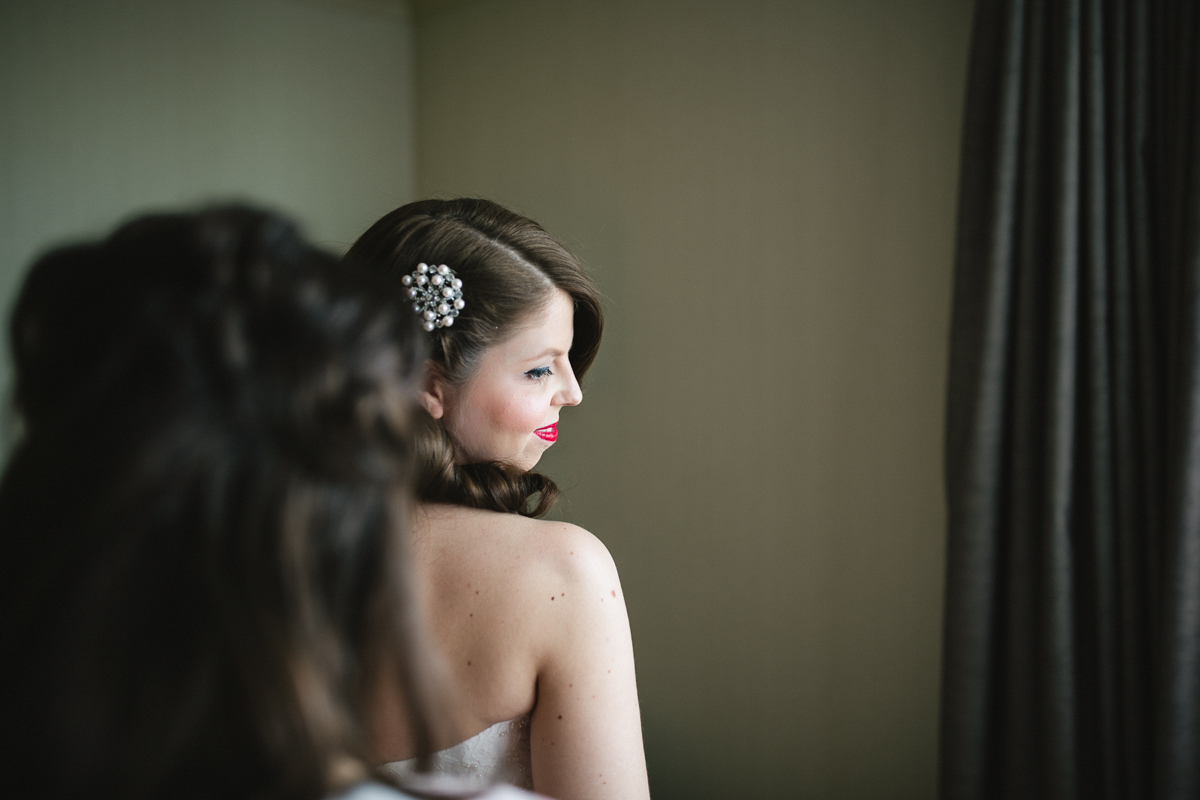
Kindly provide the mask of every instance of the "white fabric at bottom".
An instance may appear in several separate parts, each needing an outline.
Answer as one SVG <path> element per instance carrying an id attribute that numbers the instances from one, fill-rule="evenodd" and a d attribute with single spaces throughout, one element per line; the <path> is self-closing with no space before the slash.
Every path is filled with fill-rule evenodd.
<path id="1" fill-rule="evenodd" d="M 465 741 L 431 756 L 432 774 L 457 776 L 469 780 L 477 786 L 504 783 L 532 790 L 532 777 L 530 747 L 530 716 L 526 715 L 516 719 L 498 723 Z M 416 759 L 386 763 L 382 768 L 402 780 L 409 780 L 414 774 Z"/>
<path id="2" fill-rule="evenodd" d="M 445 798 L 447 800 L 539 800 L 539 796 L 511 786 L 497 785 L 483 789 L 464 787 L 462 781 L 446 776 L 431 776 L 418 788 L 422 795 L 418 797 L 375 782 L 367 782 L 361 783 L 329 800 L 424 800 L 431 797 Z"/>

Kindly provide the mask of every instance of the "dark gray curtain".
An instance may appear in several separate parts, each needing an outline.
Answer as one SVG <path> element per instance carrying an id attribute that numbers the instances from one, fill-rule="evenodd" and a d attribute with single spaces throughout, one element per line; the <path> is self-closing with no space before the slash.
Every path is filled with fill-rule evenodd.
<path id="1" fill-rule="evenodd" d="M 1200 3 L 1195 0 L 980 0 L 974 24 L 962 161 L 946 452 L 949 531 L 942 707 L 940 789 L 943 800 L 988 798 L 1195 798 L 1200 796 L 1200 252 L 1200 96 Z"/>

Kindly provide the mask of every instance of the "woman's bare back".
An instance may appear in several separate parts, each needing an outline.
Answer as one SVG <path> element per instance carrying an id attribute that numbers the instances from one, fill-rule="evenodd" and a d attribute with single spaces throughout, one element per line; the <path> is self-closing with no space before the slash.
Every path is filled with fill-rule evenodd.
<path id="1" fill-rule="evenodd" d="M 457 739 L 467 739 L 494 724 L 531 713 L 531 751 L 535 790 L 566 800 L 589 798 L 648 798 L 629 626 L 616 568 L 604 545 L 590 533 L 574 525 L 454 506 L 423 505 L 414 516 L 413 553 L 422 603 L 434 638 L 451 673 L 458 714 Z M 381 757 L 388 761 L 410 757 L 403 733 L 384 725 L 378 743 Z"/>

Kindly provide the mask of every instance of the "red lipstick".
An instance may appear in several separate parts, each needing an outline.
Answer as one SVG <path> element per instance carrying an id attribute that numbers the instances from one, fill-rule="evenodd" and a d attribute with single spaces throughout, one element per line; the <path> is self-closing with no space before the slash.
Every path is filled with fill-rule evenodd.
<path id="1" fill-rule="evenodd" d="M 558 435 L 557 430 L 557 422 L 551 425 L 534 431 L 538 437 L 546 441 L 551 442 L 556 441 Z"/>

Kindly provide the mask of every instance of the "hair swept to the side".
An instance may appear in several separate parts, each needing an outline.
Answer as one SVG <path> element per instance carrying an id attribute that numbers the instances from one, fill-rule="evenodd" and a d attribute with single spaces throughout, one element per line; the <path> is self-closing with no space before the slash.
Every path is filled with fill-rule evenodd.
<path id="1" fill-rule="evenodd" d="M 574 341 L 568 357 L 581 380 L 598 353 L 603 331 L 603 313 L 599 291 L 579 260 L 537 223 L 485 199 L 429 199 L 408 204 L 387 214 L 368 229 L 350 249 L 349 256 L 384 267 L 393 278 L 397 296 L 404 290 L 399 278 L 414 271 L 419 263 L 448 264 L 462 280 L 465 306 L 452 326 L 431 331 L 431 364 L 450 384 L 461 385 L 473 375 L 486 349 L 508 337 L 530 315 L 545 307 L 556 287 L 571 297 L 574 305 Z M 558 489 L 550 478 L 500 462 L 466 463 L 450 434 L 427 414 L 417 413 L 417 492 L 420 499 L 537 517 L 545 514 L 557 499 Z"/>
<path id="2" fill-rule="evenodd" d="M 0 481 L 0 653 L 7 674 L 0 690 L 0 727 L 7 758 L 0 779 L 2 796 L 132 798 L 263 797 L 316 800 L 369 757 L 364 703 L 386 665 L 398 665 L 417 748 L 427 754 L 435 735 L 407 559 L 407 512 L 413 448 L 410 411 L 425 351 L 411 316 L 399 313 L 370 275 L 308 246 L 286 220 L 246 207 L 217 207 L 200 213 L 140 217 L 99 242 L 54 250 L 35 263 L 16 304 L 10 330 L 16 374 L 15 403 L 25 428 Z"/>

